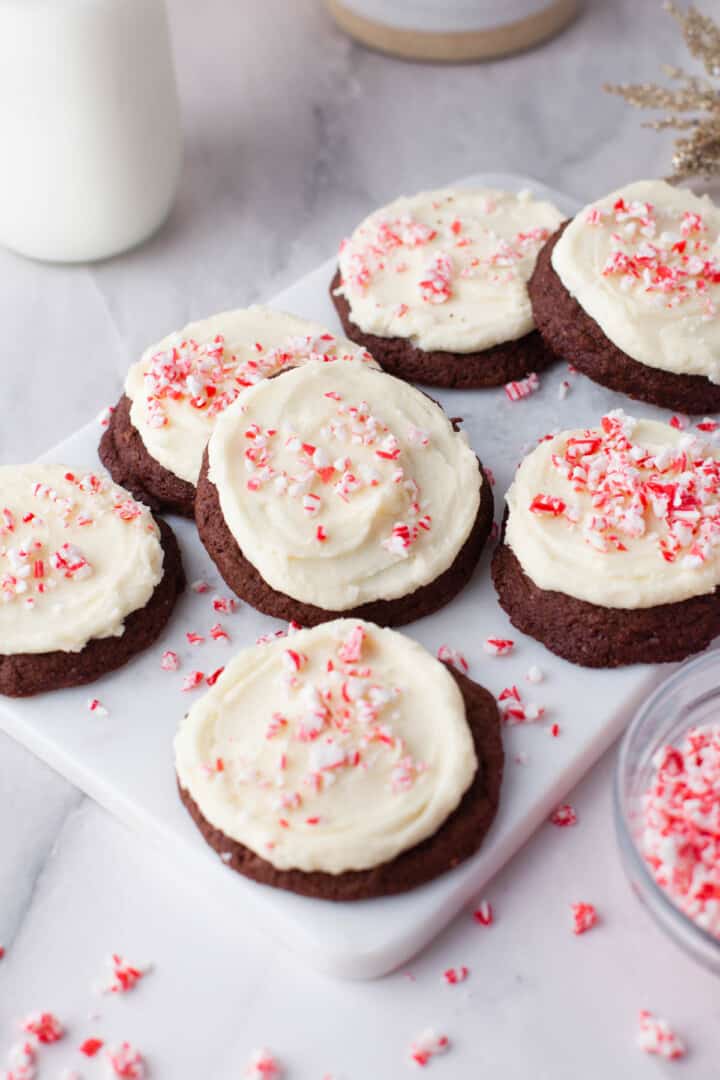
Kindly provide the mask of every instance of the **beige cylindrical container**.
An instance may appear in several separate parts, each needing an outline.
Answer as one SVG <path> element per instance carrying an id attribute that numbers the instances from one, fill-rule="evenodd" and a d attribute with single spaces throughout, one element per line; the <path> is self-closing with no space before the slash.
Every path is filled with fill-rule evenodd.
<path id="1" fill-rule="evenodd" d="M 0 143 L 3 152 L 0 173 L 0 243 L 23 254 L 49 261 L 86 261 L 107 257 L 136 245 L 156 229 L 166 217 L 175 196 L 181 161 L 180 118 L 164 0 L 0 0 Z"/>
<path id="2" fill-rule="evenodd" d="M 408 59 L 454 62 L 490 59 L 532 47 L 562 30 L 577 13 L 578 0 L 326 0 L 326 4 L 336 21 L 348 34 L 369 47 Z"/>

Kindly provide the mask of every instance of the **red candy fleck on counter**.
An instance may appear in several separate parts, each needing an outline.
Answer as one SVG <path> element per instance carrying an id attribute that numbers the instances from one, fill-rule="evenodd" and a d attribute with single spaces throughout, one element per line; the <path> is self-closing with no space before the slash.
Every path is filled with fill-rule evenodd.
<path id="1" fill-rule="evenodd" d="M 573 934 L 580 935 L 590 930 L 598 924 L 598 915 L 594 905 L 584 902 L 572 903 L 571 908 L 573 920 Z"/>
<path id="2" fill-rule="evenodd" d="M 679 1059 L 685 1056 L 686 1050 L 684 1043 L 663 1019 L 657 1018 L 647 1010 L 641 1010 L 639 1014 L 637 1042 L 640 1049 L 648 1054 L 660 1056 L 670 1061 Z"/>
<path id="3" fill-rule="evenodd" d="M 113 1075 L 123 1080 L 143 1080 L 146 1075 L 145 1063 L 141 1054 L 129 1042 L 124 1042 L 108 1052 L 108 1061 Z"/>
<path id="4" fill-rule="evenodd" d="M 260 1049 L 253 1052 L 243 1075 L 246 1080 L 280 1080 L 283 1074 L 283 1070 L 279 1062 L 273 1054 L 268 1049 Z"/>
<path id="5" fill-rule="evenodd" d="M 48 1045 L 59 1041 L 65 1034 L 63 1026 L 55 1015 L 49 1012 L 39 1012 L 28 1015 L 22 1022 L 21 1026 L 23 1031 L 34 1036 L 42 1044 Z"/>
<path id="6" fill-rule="evenodd" d="M 442 1034 L 438 1034 L 432 1029 L 427 1029 L 416 1038 L 411 1045 L 409 1055 L 412 1062 L 423 1067 L 429 1063 L 432 1058 L 447 1051 L 450 1045 L 448 1037 Z"/>
<path id="7" fill-rule="evenodd" d="M 482 900 L 473 912 L 473 918 L 478 925 L 489 926 L 494 922 L 494 913 L 492 905 L 486 900 Z"/>
<path id="8" fill-rule="evenodd" d="M 576 825 L 578 820 L 575 809 L 569 804 L 562 804 L 556 808 L 549 819 L 552 824 L 558 827 L 567 827 Z"/>

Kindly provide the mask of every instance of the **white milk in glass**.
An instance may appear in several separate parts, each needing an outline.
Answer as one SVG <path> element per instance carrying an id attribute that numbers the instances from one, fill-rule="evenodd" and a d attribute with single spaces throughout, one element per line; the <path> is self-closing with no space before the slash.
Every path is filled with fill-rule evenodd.
<path id="1" fill-rule="evenodd" d="M 167 216 L 175 195 L 182 156 L 178 103 L 164 0 L 0 0 L 0 244 L 32 257 L 56 261 L 82 261 L 103 258 L 136 245 L 156 229 Z"/>

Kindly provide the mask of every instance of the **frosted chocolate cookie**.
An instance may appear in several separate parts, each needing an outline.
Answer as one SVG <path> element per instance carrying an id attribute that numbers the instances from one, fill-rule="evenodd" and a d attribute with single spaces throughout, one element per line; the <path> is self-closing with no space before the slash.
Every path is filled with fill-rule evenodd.
<path id="1" fill-rule="evenodd" d="M 16 697 L 86 683 L 120 666 L 156 639 L 167 622 L 184 581 L 180 553 L 172 530 L 105 476 L 57 465 L 0 466 L 0 693 Z"/>
<path id="2" fill-rule="evenodd" d="M 503 768 L 503 752 L 497 705 L 488 691 L 437 661 L 420 645 L 396 632 L 355 620 L 340 620 L 242 651 L 181 722 L 174 748 L 181 797 L 204 837 L 229 866 L 255 880 L 309 896 L 344 901 L 398 893 L 420 885 L 459 864 L 479 848 L 497 811 Z"/>
<path id="3" fill-rule="evenodd" d="M 498 386 L 547 366 L 553 359 L 535 329 L 526 285 L 539 250 L 563 218 L 551 203 L 535 201 L 528 192 L 517 194 L 489 189 L 458 188 L 427 192 L 401 198 L 369 215 L 341 246 L 338 271 L 331 284 L 331 294 L 347 336 L 371 350 L 384 369 L 400 377 L 425 384 L 465 388 Z"/>
<path id="4" fill-rule="evenodd" d="M 521 464 L 508 494 L 504 537 L 493 558 L 492 571 L 500 602 L 515 626 L 567 659 L 589 667 L 614 667 L 639 662 L 678 661 L 706 647 L 720 631 L 720 466 L 717 452 L 699 438 L 654 421 L 637 421 L 619 411 L 604 416 L 598 429 L 566 431 L 542 441 Z"/>
<path id="5" fill-rule="evenodd" d="M 442 409 L 421 391 L 378 370 L 359 364 L 326 364 L 314 361 L 253 387 L 216 421 L 198 486 L 195 516 L 202 541 L 228 586 L 259 611 L 308 626 L 348 613 L 386 625 L 403 624 L 442 607 L 466 584 L 475 566 L 492 525 L 493 495 L 464 433 L 456 431 Z"/>
<path id="6" fill-rule="evenodd" d="M 374 363 L 365 350 L 335 336 L 317 324 L 279 311 L 257 306 L 221 313 L 190 325 L 150 347 L 128 373 L 124 392 L 101 439 L 99 455 L 111 475 L 151 508 L 173 511 L 192 517 L 195 491 L 204 449 L 217 417 L 246 389 L 271 376 L 312 359 L 347 360 Z"/>
<path id="7" fill-rule="evenodd" d="M 660 181 L 636 182 L 586 207 L 550 239 L 539 256 L 529 287 L 536 324 L 548 346 L 558 355 L 597 382 L 638 399 L 696 415 L 720 410 L 720 210 L 708 199 Z"/>

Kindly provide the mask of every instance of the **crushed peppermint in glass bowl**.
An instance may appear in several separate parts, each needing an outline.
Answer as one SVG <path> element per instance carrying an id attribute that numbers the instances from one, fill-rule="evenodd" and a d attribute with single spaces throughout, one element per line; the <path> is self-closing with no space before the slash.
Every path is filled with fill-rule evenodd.
<path id="1" fill-rule="evenodd" d="M 679 667 L 643 704 L 624 736 L 618 758 L 615 781 L 615 819 L 621 854 L 632 888 L 667 935 L 704 966 L 720 974 L 720 650 L 713 650 Z"/>

